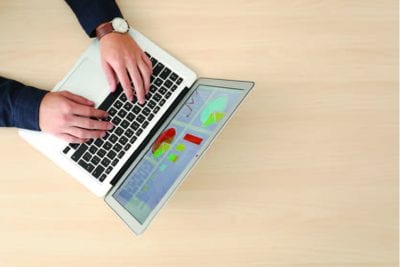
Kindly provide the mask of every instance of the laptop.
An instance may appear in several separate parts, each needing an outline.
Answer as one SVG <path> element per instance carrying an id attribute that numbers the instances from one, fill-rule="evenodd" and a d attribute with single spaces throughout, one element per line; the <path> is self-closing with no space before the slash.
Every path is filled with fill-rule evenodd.
<path id="1" fill-rule="evenodd" d="M 100 64 L 99 41 L 94 40 L 65 78 L 56 85 L 53 91 L 67 90 L 87 98 L 95 102 L 95 106 L 108 112 L 108 118 L 114 125 L 113 129 L 107 132 L 106 136 L 80 144 L 69 144 L 64 141 L 46 133 L 19 129 L 20 136 L 99 197 L 102 197 L 115 212 L 137 235 L 143 232 L 200 158 L 253 87 L 254 82 L 201 78 L 197 79 L 196 74 L 186 66 L 134 29 L 130 29 L 129 33 L 152 61 L 153 69 L 150 92 L 146 97 L 146 104 L 140 105 L 136 100 L 129 102 L 120 85 L 115 92 L 110 93 L 107 81 Z"/>

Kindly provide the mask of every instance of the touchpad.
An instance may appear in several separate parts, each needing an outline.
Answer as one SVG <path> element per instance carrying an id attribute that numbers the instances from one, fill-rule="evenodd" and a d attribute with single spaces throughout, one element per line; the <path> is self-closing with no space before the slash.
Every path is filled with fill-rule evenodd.
<path id="1" fill-rule="evenodd" d="M 96 106 L 100 105 L 103 100 L 109 93 L 109 87 L 104 73 L 100 65 L 93 61 L 88 58 L 84 58 L 75 68 L 72 72 L 63 82 L 57 91 L 65 90 L 84 97 L 93 101 L 96 103 Z"/>

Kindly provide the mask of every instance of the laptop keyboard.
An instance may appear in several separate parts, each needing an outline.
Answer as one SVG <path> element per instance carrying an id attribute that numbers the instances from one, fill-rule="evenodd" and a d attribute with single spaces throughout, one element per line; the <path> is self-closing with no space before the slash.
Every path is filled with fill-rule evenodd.
<path id="1" fill-rule="evenodd" d="M 136 96 L 132 103 L 128 100 L 120 85 L 116 91 L 108 96 L 98 108 L 107 111 L 109 115 L 106 120 L 113 122 L 114 128 L 108 131 L 104 137 L 81 144 L 70 144 L 64 148 L 63 153 L 70 155 L 69 157 L 100 182 L 103 182 L 120 161 L 135 142 L 144 132 L 150 123 L 181 83 L 183 79 L 155 58 L 146 53 L 152 62 L 153 68 L 153 73 L 151 79 L 151 84 L 149 92 L 146 96 L 146 102 L 142 105 L 138 104 Z"/>

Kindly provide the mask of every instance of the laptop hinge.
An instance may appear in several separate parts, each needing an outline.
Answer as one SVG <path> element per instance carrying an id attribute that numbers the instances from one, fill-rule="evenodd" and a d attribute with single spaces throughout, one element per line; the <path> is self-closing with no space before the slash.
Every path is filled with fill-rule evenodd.
<path id="1" fill-rule="evenodd" d="M 167 110 L 156 124 L 149 133 L 144 140 L 135 151 L 129 158 L 111 181 L 110 183 L 113 187 L 123 175 L 137 157 L 146 146 L 154 135 L 162 125 L 164 123 L 179 104 L 184 97 L 190 90 L 187 86 L 182 91 Z"/>

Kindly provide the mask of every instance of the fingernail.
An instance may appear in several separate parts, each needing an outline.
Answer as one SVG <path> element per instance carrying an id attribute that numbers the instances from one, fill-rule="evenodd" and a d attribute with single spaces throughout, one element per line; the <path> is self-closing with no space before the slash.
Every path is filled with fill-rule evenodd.
<path id="1" fill-rule="evenodd" d="M 110 123 L 107 128 L 109 129 L 107 130 L 109 130 L 113 129 L 114 125 L 111 123 Z"/>
<path id="2" fill-rule="evenodd" d="M 106 134 L 106 132 L 103 132 L 101 136 L 102 139 Z"/>

